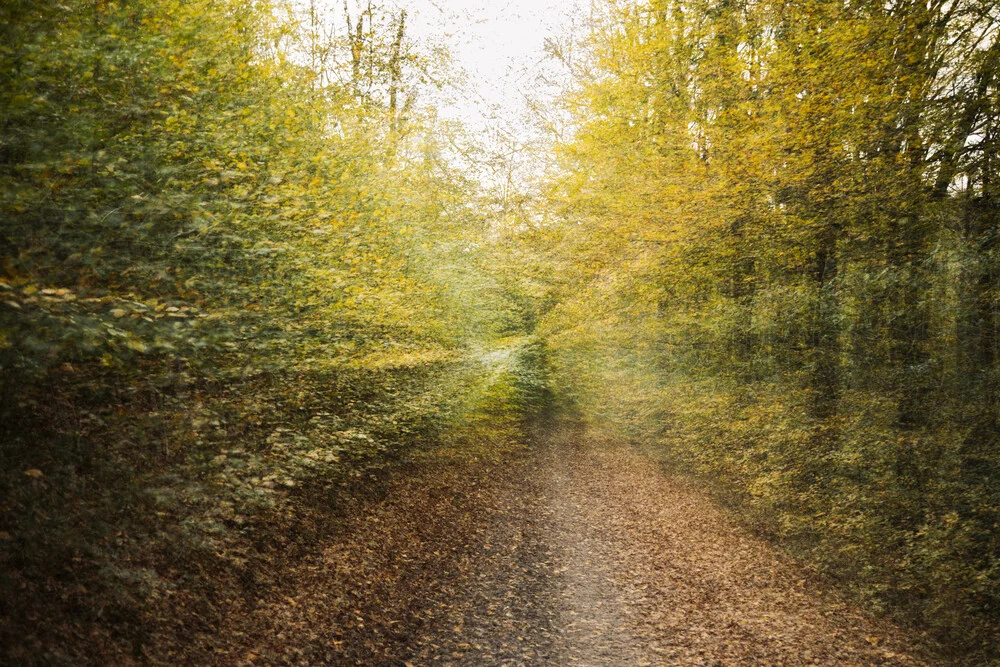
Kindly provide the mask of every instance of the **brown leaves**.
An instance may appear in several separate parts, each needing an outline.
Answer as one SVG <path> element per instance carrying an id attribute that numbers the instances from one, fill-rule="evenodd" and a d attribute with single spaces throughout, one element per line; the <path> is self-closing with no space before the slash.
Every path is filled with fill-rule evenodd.
<path id="1" fill-rule="evenodd" d="M 321 554 L 306 559 L 281 574 L 282 585 L 251 606 L 227 615 L 225 627 L 198 640 L 217 664 L 552 664 L 922 664 L 909 646 L 918 644 L 894 626 L 874 621 L 819 590 L 815 581 L 729 519 L 706 495 L 680 480 L 664 477 L 654 463 L 617 444 L 577 447 L 581 433 L 563 432 L 538 445 L 545 451 L 497 466 L 457 461 L 425 464 L 393 482 L 383 500 L 351 506 L 343 532 L 329 535 Z"/>
<path id="2" fill-rule="evenodd" d="M 680 479 L 664 477 L 653 461 L 635 453 L 624 444 L 592 441 L 582 449 L 564 435 L 564 444 L 554 451 L 549 464 L 558 530 L 562 532 L 569 569 L 565 576 L 573 622 L 591 628 L 591 634 L 579 634 L 575 649 L 584 661 L 596 665 L 603 651 L 658 664 L 924 664 L 911 647 L 920 645 L 899 629 L 870 618 L 840 602 L 777 552 L 734 522 L 702 492 Z"/>

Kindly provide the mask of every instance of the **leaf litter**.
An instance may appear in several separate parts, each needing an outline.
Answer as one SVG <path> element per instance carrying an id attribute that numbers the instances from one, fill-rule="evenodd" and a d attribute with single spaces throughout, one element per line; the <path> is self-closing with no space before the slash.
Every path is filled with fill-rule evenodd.
<path id="1" fill-rule="evenodd" d="M 347 522 L 326 546 L 285 573 L 278 587 L 227 620 L 221 631 L 205 631 L 152 657 L 156 663 L 207 662 L 223 665 L 746 665 L 927 665 L 936 662 L 926 641 L 885 620 L 872 618 L 823 587 L 810 574 L 742 527 L 703 492 L 685 480 L 665 475 L 653 460 L 618 442 L 600 441 L 575 429 L 560 429 L 542 435 L 536 448 L 501 463 L 424 463 L 392 482 L 382 497 L 349 507 Z"/>

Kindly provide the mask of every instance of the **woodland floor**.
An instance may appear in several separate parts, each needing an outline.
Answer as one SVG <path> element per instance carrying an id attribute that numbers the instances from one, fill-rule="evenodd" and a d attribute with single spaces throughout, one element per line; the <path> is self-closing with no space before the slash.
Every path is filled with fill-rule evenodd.
<path id="1" fill-rule="evenodd" d="M 885 621 L 874 620 L 835 597 L 801 569 L 741 527 L 706 495 L 681 479 L 666 475 L 656 463 L 621 444 L 595 442 L 571 430 L 547 434 L 537 448 L 505 463 L 426 464 L 393 483 L 380 501 L 358 505 L 327 547 L 286 573 L 278 590 L 231 615 L 222 631 L 198 634 L 182 645 L 166 641 L 146 655 L 165 664 L 564 665 L 803 665 L 931 665 L 915 637 Z"/>

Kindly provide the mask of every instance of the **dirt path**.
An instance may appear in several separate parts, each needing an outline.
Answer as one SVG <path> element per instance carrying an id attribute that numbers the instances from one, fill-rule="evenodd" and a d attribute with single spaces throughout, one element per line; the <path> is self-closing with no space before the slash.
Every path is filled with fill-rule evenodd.
<path id="1" fill-rule="evenodd" d="M 587 621 L 594 629 L 569 641 L 566 656 L 582 664 L 765 665 L 909 665 L 930 664 L 911 650 L 912 639 L 887 623 L 880 623 L 810 587 L 808 576 L 730 519 L 707 495 L 682 480 L 664 476 L 653 462 L 622 445 L 588 446 L 563 434 L 562 441 L 553 445 L 543 469 L 550 486 L 558 536 L 568 567 L 584 568 L 583 574 L 566 575 L 566 609 L 586 609 L 601 599 L 611 609 L 599 609 Z"/>
<path id="2" fill-rule="evenodd" d="M 652 462 L 621 445 L 588 442 L 577 433 L 552 434 L 539 450 L 502 466 L 479 464 L 428 466 L 393 486 L 383 501 L 355 508 L 352 521 L 330 547 L 289 573 L 280 590 L 232 617 L 225 631 L 200 634 L 183 648 L 159 657 L 164 661 L 222 664 L 515 665 L 873 665 L 929 664 L 911 650 L 912 640 L 888 623 L 874 621 L 812 588 L 806 575 L 739 527 L 703 493 L 680 480 L 664 476 Z"/>

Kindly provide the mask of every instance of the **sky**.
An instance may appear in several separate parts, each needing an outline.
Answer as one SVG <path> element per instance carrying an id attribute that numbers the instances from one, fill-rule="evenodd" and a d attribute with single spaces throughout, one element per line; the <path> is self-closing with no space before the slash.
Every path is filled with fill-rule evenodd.
<path id="1" fill-rule="evenodd" d="M 415 37 L 439 39 L 448 44 L 456 64 L 469 74 L 466 97 L 444 112 L 472 123 L 480 122 L 478 116 L 489 115 L 491 106 L 502 112 L 517 111 L 525 91 L 532 89 L 535 75 L 545 64 L 544 40 L 569 30 L 581 0 L 399 0 L 394 1 L 397 6 L 407 9 L 411 29 Z"/>
<path id="2" fill-rule="evenodd" d="M 464 73 L 466 77 L 447 77 L 451 83 L 443 90 L 425 89 L 423 103 L 435 107 L 439 118 L 461 122 L 468 130 L 465 148 L 455 145 L 455 162 L 485 183 L 505 180 L 504 170 L 537 175 L 541 170 L 538 165 L 524 162 L 537 158 L 545 151 L 523 149 L 547 139 L 537 114 L 528 113 L 527 96 L 542 103 L 535 106 L 550 112 L 556 107 L 551 102 L 559 88 L 551 83 L 566 75 L 566 67 L 545 53 L 546 40 L 564 42 L 573 31 L 580 32 L 584 13 L 592 0 L 373 0 L 374 4 L 394 14 L 405 9 L 407 34 L 417 45 L 417 52 L 427 53 L 435 45 L 444 46 L 450 55 L 453 69 Z M 319 0 L 319 4 L 342 29 L 344 0 Z M 347 0 L 351 16 L 357 16 L 369 0 Z M 299 0 L 303 9 L 314 0 Z M 462 156 L 475 156 L 471 162 Z M 543 76 L 548 84 L 539 81 Z"/>
<path id="3" fill-rule="evenodd" d="M 539 84 L 539 76 L 546 75 L 550 81 L 562 67 L 544 52 L 546 39 L 565 38 L 575 27 L 579 30 L 581 8 L 589 6 L 589 0 L 394 0 L 389 4 L 408 11 L 408 31 L 417 40 L 432 40 L 446 45 L 456 67 L 468 74 L 464 85 L 450 91 L 448 104 L 439 106 L 440 117 L 461 121 L 481 148 L 505 155 L 509 163 L 522 173 L 537 172 L 537 167 L 521 163 L 539 152 L 522 151 L 517 155 L 511 155 L 511 148 L 535 143 L 543 137 L 527 111 L 526 95 L 541 99 L 554 94 L 554 89 Z M 480 174 L 487 180 L 504 179 L 503 174 Z"/>

